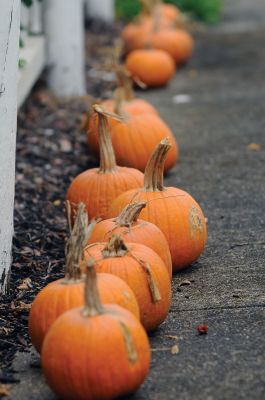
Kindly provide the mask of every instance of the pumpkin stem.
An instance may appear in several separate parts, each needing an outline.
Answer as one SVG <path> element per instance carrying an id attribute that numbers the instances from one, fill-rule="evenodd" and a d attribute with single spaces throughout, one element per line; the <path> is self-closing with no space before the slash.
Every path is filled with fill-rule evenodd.
<path id="1" fill-rule="evenodd" d="M 80 280 L 82 275 L 82 272 L 80 266 L 81 261 L 84 255 L 84 249 L 86 245 L 90 235 L 97 221 L 93 221 L 88 225 L 88 216 L 85 210 L 85 206 L 83 203 L 79 203 L 75 220 L 73 227 L 71 227 L 71 209 L 70 202 L 67 200 L 66 204 L 69 227 L 70 227 L 70 235 L 66 243 L 65 250 L 66 261 L 66 265 L 65 282 Z"/>
<path id="2" fill-rule="evenodd" d="M 128 70 L 122 65 L 116 65 L 114 68 L 118 82 L 118 86 L 114 93 L 114 111 L 117 115 L 121 116 L 125 116 L 122 109 L 122 105 L 124 101 L 130 101 L 134 99 L 133 85 L 131 76 Z"/>
<path id="3" fill-rule="evenodd" d="M 134 345 L 132 336 L 130 331 L 126 324 L 122 321 L 119 321 L 119 324 L 121 328 L 127 351 L 129 361 L 133 363 L 135 363 L 138 359 L 138 355 L 136 349 Z"/>
<path id="4" fill-rule="evenodd" d="M 142 210 L 142 209 L 146 207 L 146 202 L 142 201 L 136 201 L 138 202 L 130 203 L 126 206 L 115 220 L 116 224 L 121 227 L 123 226 L 126 227 L 130 226 L 135 222 L 136 222 Z"/>
<path id="5" fill-rule="evenodd" d="M 130 256 L 136 260 L 141 266 L 146 273 L 147 275 L 148 284 L 149 286 L 152 298 L 152 301 L 155 303 L 161 300 L 161 295 L 156 283 L 151 269 L 149 264 L 135 256 L 134 254 L 130 252 Z"/>
<path id="6" fill-rule="evenodd" d="M 105 111 L 103 107 L 95 103 L 92 107 L 94 111 L 98 116 L 99 128 L 99 137 L 100 159 L 100 164 L 99 173 L 110 173 L 115 171 L 117 167 L 115 155 L 112 144 L 109 128 L 108 117 L 115 118 L 113 119 L 121 120 L 120 117 L 115 114 Z"/>
<path id="7" fill-rule="evenodd" d="M 128 249 L 125 243 L 121 237 L 117 235 L 112 235 L 110 239 L 102 251 L 102 254 L 104 258 L 117 257 L 121 257 L 128 253 Z"/>
<path id="8" fill-rule="evenodd" d="M 144 190 L 147 192 L 155 192 L 164 190 L 164 165 L 167 154 L 171 147 L 170 143 L 168 138 L 161 141 L 157 146 L 151 156 L 146 166 L 144 176 Z"/>
<path id="9" fill-rule="evenodd" d="M 85 283 L 85 289 L 84 294 L 85 306 L 83 310 L 83 315 L 91 317 L 104 313 L 104 309 L 100 299 L 97 283 L 97 275 L 96 270 L 94 266 L 94 260 L 91 258 L 87 263 Z"/>

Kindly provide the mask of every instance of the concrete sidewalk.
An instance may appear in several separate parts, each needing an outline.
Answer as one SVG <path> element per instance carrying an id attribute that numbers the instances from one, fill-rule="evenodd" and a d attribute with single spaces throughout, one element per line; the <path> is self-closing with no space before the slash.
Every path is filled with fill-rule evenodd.
<path id="1" fill-rule="evenodd" d="M 130 399 L 139 400 L 192 400 L 265 399 L 265 374 L 264 351 L 265 347 L 264 280 L 265 238 L 265 96 L 264 76 L 265 54 L 264 48 L 265 32 L 265 0 L 234 0 L 227 2 L 223 22 L 201 33 L 195 55 L 191 63 L 177 73 L 174 81 L 168 88 L 144 92 L 144 97 L 155 105 L 176 134 L 181 150 L 181 161 L 166 179 L 166 184 L 183 188 L 193 195 L 201 205 L 208 220 L 208 246 L 197 264 L 188 270 L 174 277 L 173 288 L 173 303 L 167 320 L 151 338 L 151 345 L 154 350 L 150 375 L 141 389 Z M 18 354 L 14 367 L 20 371 L 18 376 L 22 383 L 12 386 L 12 400 L 51 400 L 55 398 L 44 383 L 39 369 L 29 367 L 29 354 Z M 210 328 L 208 334 L 199 336 L 195 326 L 206 322 Z M 178 354 L 172 355 L 170 349 L 176 343 L 179 348 Z M 185 280 L 187 285 L 180 284 Z"/>

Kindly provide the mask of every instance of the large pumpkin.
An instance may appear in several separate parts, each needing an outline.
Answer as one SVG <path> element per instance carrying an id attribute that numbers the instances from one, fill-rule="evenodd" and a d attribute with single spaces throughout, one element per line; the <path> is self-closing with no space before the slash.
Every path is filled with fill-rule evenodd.
<path id="1" fill-rule="evenodd" d="M 172 275 L 172 264 L 171 257 L 167 241 L 164 235 L 158 227 L 150 222 L 144 221 L 138 218 L 141 211 L 146 205 L 146 202 L 141 202 L 137 201 L 130 204 L 124 208 L 117 218 L 103 220 L 96 224 L 89 239 L 88 243 L 91 244 L 99 242 L 107 242 L 113 234 L 121 236 L 126 243 L 140 243 L 154 250 L 161 258 L 164 262 L 167 268 L 170 278 Z"/>
<path id="2" fill-rule="evenodd" d="M 186 267 L 198 259 L 205 246 L 207 236 L 205 218 L 199 205 L 188 193 L 180 189 L 173 187 L 165 187 L 163 181 L 163 165 L 168 151 L 170 147 L 169 140 L 165 138 L 157 147 L 149 161 L 145 171 L 145 177 L 144 186 L 124 193 L 114 200 L 108 212 L 108 217 L 112 218 L 118 215 L 125 206 L 133 201 L 139 200 L 148 202 L 146 206 L 141 212 L 140 218 L 153 223 L 159 227 L 164 234 L 168 241 L 172 259 L 173 266 L 173 270 L 179 270 Z"/>
<path id="3" fill-rule="evenodd" d="M 138 186 L 143 182 L 143 176 L 141 172 L 133 168 L 129 168 L 117 166 L 114 152 L 111 141 L 108 124 L 108 120 L 102 107 L 98 105 L 94 105 L 93 110 L 97 113 L 99 122 L 99 136 L 100 158 L 100 167 L 96 168 L 90 169 L 78 175 L 72 182 L 69 188 L 66 196 L 70 203 L 74 205 L 82 202 L 86 205 L 86 210 L 90 219 L 95 218 L 105 218 L 110 204 L 118 195 L 125 191 Z"/>
<path id="4" fill-rule="evenodd" d="M 140 320 L 147 331 L 153 330 L 159 326 L 165 319 L 169 310 L 171 299 L 171 288 L 170 279 L 164 263 L 160 257 L 151 249 L 139 243 L 130 243 L 126 244 L 119 236 L 113 234 L 108 243 L 99 243 L 93 244 L 87 247 L 85 253 L 85 259 L 94 259 L 97 272 L 111 273 L 118 276 L 128 284 L 134 293 L 138 302 L 140 310 Z"/>
<path id="5" fill-rule="evenodd" d="M 144 380 L 148 372 L 150 363 L 150 349 L 147 336 L 139 321 L 128 311 L 118 306 L 112 305 L 103 306 L 100 300 L 96 285 L 96 270 L 88 268 L 85 293 L 85 306 L 68 311 L 59 317 L 51 327 L 44 341 L 41 356 L 41 363 L 45 377 L 49 385 L 56 394 L 63 399 L 90 400 L 107 400 L 131 393 L 137 389 Z"/>

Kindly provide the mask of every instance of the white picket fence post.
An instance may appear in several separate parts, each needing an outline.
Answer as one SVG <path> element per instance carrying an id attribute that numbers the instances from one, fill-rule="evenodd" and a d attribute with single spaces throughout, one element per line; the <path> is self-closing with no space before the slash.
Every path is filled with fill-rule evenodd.
<path id="1" fill-rule="evenodd" d="M 13 232 L 13 215 L 14 195 L 15 173 L 15 162 L 17 107 L 17 85 L 18 63 L 19 36 L 20 20 L 20 0 L 0 0 L 0 153 L 0 245 L 0 293 L 4 294 L 6 291 L 11 262 L 11 251 Z"/>
<path id="2" fill-rule="evenodd" d="M 45 34 L 47 39 L 48 57 L 48 67 L 50 68 L 49 81 L 51 87 L 57 96 L 62 97 L 81 96 L 86 93 L 85 78 L 84 21 L 84 5 L 83 0 L 46 0 L 45 17 Z"/>
<path id="3" fill-rule="evenodd" d="M 88 16 L 92 16 L 93 18 L 97 18 L 103 20 L 107 22 L 113 22 L 115 18 L 115 1 L 113 0 L 86 0 L 86 2 L 87 12 Z"/>

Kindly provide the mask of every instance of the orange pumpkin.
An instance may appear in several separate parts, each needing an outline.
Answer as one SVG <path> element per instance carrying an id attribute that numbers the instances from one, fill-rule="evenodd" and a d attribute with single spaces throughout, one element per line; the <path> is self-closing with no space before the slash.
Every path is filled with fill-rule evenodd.
<path id="1" fill-rule="evenodd" d="M 149 113 L 157 115 L 157 111 L 150 103 L 143 99 L 139 98 L 135 98 L 133 90 L 131 77 L 129 73 L 124 66 L 117 66 L 115 69 L 119 84 L 119 85 L 114 94 L 114 98 L 102 101 L 102 106 L 106 111 L 110 112 L 114 112 L 118 115 L 123 116 L 132 116 Z M 99 154 L 98 129 L 98 124 L 97 115 L 91 115 L 88 119 L 87 131 L 88 143 L 90 148 L 95 154 Z M 110 131 L 118 122 L 116 119 L 110 118 L 109 121 Z"/>
<path id="2" fill-rule="evenodd" d="M 134 293 L 138 302 L 140 310 L 140 320 L 147 331 L 153 330 L 159 326 L 166 318 L 170 306 L 171 298 L 171 290 L 170 279 L 164 263 L 160 257 L 151 249 L 139 243 L 131 243 L 125 244 L 123 240 L 117 235 L 113 235 L 110 239 L 108 243 L 98 243 L 88 246 L 85 251 L 85 258 L 88 259 L 91 257 L 95 260 L 95 264 L 97 272 L 102 272 L 111 273 L 120 277 L 128 284 Z"/>
<path id="3" fill-rule="evenodd" d="M 143 182 L 143 176 L 141 172 L 135 169 L 117 166 L 115 156 L 112 145 L 109 130 L 107 118 L 103 108 L 98 105 L 94 105 L 93 110 L 97 113 L 99 122 L 99 136 L 100 158 L 100 167 L 87 170 L 76 177 L 72 182 L 69 188 L 66 196 L 72 205 L 82 202 L 86 205 L 86 210 L 90 219 L 95 218 L 105 218 L 110 204 L 118 195 L 125 191 L 138 186 Z"/>
<path id="4" fill-rule="evenodd" d="M 138 219 L 138 217 L 142 209 L 146 206 L 146 202 L 134 202 L 125 207 L 117 218 L 102 220 L 95 226 L 88 242 L 90 244 L 101 242 L 105 242 L 110 239 L 111 235 L 114 234 L 118 235 L 127 243 L 140 243 L 154 250 L 161 258 L 164 262 L 167 268 L 170 278 L 172 275 L 172 264 L 171 257 L 167 241 L 164 235 L 157 226 L 149 222 Z"/>
<path id="5" fill-rule="evenodd" d="M 81 220 L 87 220 L 87 214 L 80 207 L 77 216 L 68 244 L 66 262 L 66 274 L 64 278 L 54 281 L 41 290 L 33 301 L 29 316 L 29 332 L 32 343 L 39 353 L 40 353 L 43 341 L 50 327 L 57 318 L 66 311 L 84 304 L 84 282 L 81 275 L 80 260 L 83 251 L 83 247 L 88 239 L 94 224 L 93 222 L 89 228 L 84 227 Z M 129 310 L 139 319 L 139 309 L 137 301 L 132 291 L 126 283 L 114 275 L 101 273 L 98 278 L 98 287 L 101 300 L 103 304 L 117 304 Z M 83 216 L 79 213 L 83 211 Z"/>
<path id="6" fill-rule="evenodd" d="M 112 204 L 109 210 L 108 217 L 112 218 L 118 215 L 125 206 L 131 202 L 138 200 L 147 202 L 146 208 L 141 211 L 140 218 L 153 223 L 159 227 L 164 234 L 168 241 L 172 259 L 173 266 L 173 270 L 179 270 L 186 267 L 198 259 L 205 246 L 207 236 L 205 219 L 200 207 L 194 199 L 186 192 L 174 187 L 164 187 L 163 178 L 163 166 L 166 155 L 170 147 L 168 139 L 164 139 L 157 147 L 149 161 L 145 171 L 145 178 L 144 187 L 128 191 L 119 196 Z"/>
<path id="7" fill-rule="evenodd" d="M 59 317 L 51 327 L 44 341 L 41 356 L 41 363 L 46 380 L 54 392 L 62 399 L 88 400 L 106 400 L 129 394 L 137 389 L 143 382 L 148 372 L 150 364 L 150 349 L 147 336 L 139 321 L 128 311 L 116 305 L 102 305 L 99 296 L 96 285 L 96 270 L 88 268 L 85 293 L 85 307 L 76 308 L 65 313 Z"/>
<path id="8" fill-rule="evenodd" d="M 137 25 L 127 27 L 123 34 L 127 51 L 132 51 L 138 49 L 144 49 L 148 46 L 157 49 L 163 50 L 170 54 L 177 64 L 186 62 L 191 57 L 194 46 L 194 42 L 192 37 L 188 31 L 184 29 L 185 23 L 180 14 L 178 16 L 178 29 L 173 29 L 169 24 L 164 22 L 169 20 L 164 15 L 164 10 L 170 14 L 171 6 L 156 5 L 153 12 L 153 17 Z"/>
<path id="9" fill-rule="evenodd" d="M 130 72 L 135 81 L 141 81 L 149 87 L 157 87 L 162 86 L 166 84 L 173 78 L 175 71 L 175 64 L 173 59 L 166 51 L 162 50 L 155 49 L 149 48 L 151 49 L 141 49 L 132 51 L 127 57 L 125 63 L 126 67 Z"/>

